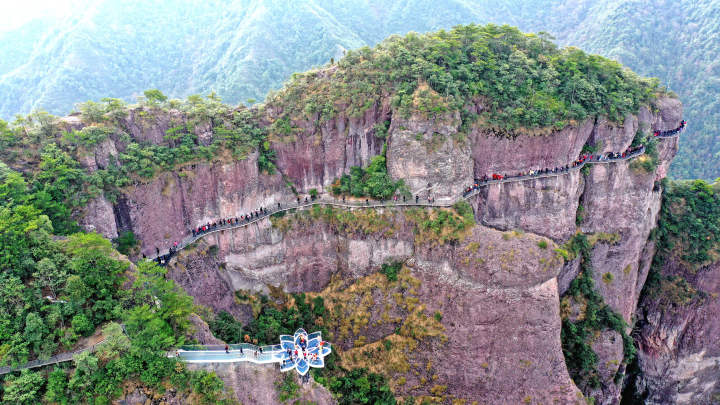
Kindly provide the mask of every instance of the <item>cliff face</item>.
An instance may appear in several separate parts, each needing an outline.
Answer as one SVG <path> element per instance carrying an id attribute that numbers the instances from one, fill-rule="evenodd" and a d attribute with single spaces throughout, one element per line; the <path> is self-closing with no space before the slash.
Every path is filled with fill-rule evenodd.
<path id="1" fill-rule="evenodd" d="M 510 403 L 517 403 L 528 397 L 540 402 L 575 402 L 581 396 L 568 377 L 559 342 L 560 327 L 556 277 L 563 263 L 554 253 L 552 241 L 546 249 L 537 244 L 545 238 L 527 233 L 505 233 L 477 225 L 461 245 L 436 247 L 416 243 L 400 213 L 393 213 L 393 231 L 375 235 L 339 234 L 322 221 L 312 224 L 313 233 L 307 234 L 307 224 L 294 224 L 287 232 L 272 228 L 268 219 L 255 227 L 218 233 L 203 241 L 202 245 L 213 244 L 227 249 L 218 253 L 218 257 L 224 257 L 225 269 L 210 265 L 198 272 L 192 262 L 198 253 L 181 254 L 171 275 L 194 296 L 199 285 L 214 285 L 199 281 L 198 276 L 224 281 L 222 288 L 212 288 L 197 301 L 218 310 L 229 310 L 241 316 L 244 310 L 241 305 L 227 305 L 223 299 L 236 290 L 266 290 L 268 285 L 282 286 L 288 291 L 322 291 L 334 275 L 349 284 L 376 271 L 383 262 L 403 260 L 418 281 L 417 298 L 428 314 L 441 313 L 446 341 L 428 340 L 408 355 L 411 367 L 421 370 L 428 364 L 434 364 L 434 384 L 447 386 L 447 393 L 466 400 L 503 397 Z M 370 322 L 344 339 L 338 325 L 329 325 L 339 350 L 352 350 L 361 335 L 373 343 L 393 334 L 394 326 L 375 326 L 387 302 L 379 301 L 369 309 Z M 407 381 L 399 394 L 429 395 L 429 387 L 422 386 L 421 377 L 407 373 L 401 374 Z"/>
<path id="2" fill-rule="evenodd" d="M 476 400 L 503 397 L 509 402 L 573 402 L 581 396 L 567 373 L 560 344 L 559 296 L 578 272 L 577 261 L 563 266 L 552 252 L 553 243 L 563 243 L 577 231 L 576 217 L 582 205 L 581 232 L 614 234 L 613 242 L 597 242 L 591 255 L 596 287 L 610 307 L 631 322 L 653 251 L 647 237 L 657 221 L 661 190 L 655 183 L 664 176 L 677 148 L 677 138 L 659 140 L 657 169 L 646 171 L 629 161 L 591 165 L 587 174 L 577 171 L 555 177 L 486 186 L 470 200 L 477 223 L 470 236 L 457 246 L 430 247 L 414 239 L 412 227 L 401 220 L 384 235 L 345 234 L 323 222 L 287 229 L 272 229 L 268 220 L 242 229 L 217 233 L 205 238 L 199 247 L 182 253 L 169 273 L 201 304 L 232 313 L 241 320 L 249 320 L 252 313 L 233 298 L 236 290 L 268 291 L 267 285 L 281 287 L 287 292 L 322 291 L 334 276 L 350 282 L 374 272 L 384 262 L 402 259 L 421 284 L 416 292 L 429 311 L 440 311 L 448 343 L 431 342 L 432 351 L 417 353 L 412 361 L 453 364 L 437 368 L 437 382 L 455 397 Z M 594 145 L 602 152 L 626 150 L 638 131 L 675 129 L 681 119 L 681 104 L 675 99 L 659 99 L 654 112 L 645 108 L 618 127 L 598 117 L 547 135 L 499 137 L 476 126 L 463 134 L 459 116 L 403 117 L 392 111 L 388 101 L 378 102 L 359 117 L 338 116 L 319 125 L 311 119 L 294 121 L 295 134 L 272 141 L 280 174 L 270 176 L 258 174 L 256 154 L 244 160 L 197 163 L 128 188 L 114 205 L 101 198 L 90 204 L 82 223 L 112 237 L 121 229 L 131 229 L 142 241 L 142 252 L 151 255 L 187 235 L 188 229 L 218 218 L 242 215 L 260 206 L 270 206 L 295 200 L 286 179 L 301 192 L 314 188 L 323 191 L 352 165 L 366 165 L 371 157 L 381 152 L 383 140 L 375 136 L 379 126 L 386 126 L 388 171 L 394 179 L 403 179 L 413 193 L 426 198 L 429 182 L 432 196 L 439 201 L 456 197 L 476 177 L 497 173 L 512 175 L 522 171 L 571 164 L 585 145 Z M 622 366 L 622 340 L 608 332 L 592 342 L 602 368 L 602 388 L 594 394 L 602 404 L 619 402 L 619 388 L 612 380 Z M 130 114 L 127 125 L 133 138 L 160 142 L 157 134 L 170 127 L 171 119 L 143 121 Z M 101 166 L 114 149 L 107 144 L 86 159 L 87 167 Z M 551 238 L 547 252 L 537 247 L 542 237 Z M 503 237 L 501 231 L 524 230 L 520 236 Z M 199 138 L 208 136 L 202 126 L 195 127 Z M 409 394 L 428 394 L 427 386 Z M 344 349 L 351 350 L 352 340 L 344 343 Z M 418 379 L 408 372 L 406 380 Z"/>
<path id="3" fill-rule="evenodd" d="M 678 261 L 669 261 L 662 269 L 663 275 L 679 275 L 688 280 L 692 288 L 704 292 L 703 297 L 683 305 L 674 304 L 664 300 L 646 299 L 641 308 L 641 315 L 644 321 L 639 336 L 638 364 L 642 372 L 636 389 L 646 397 L 646 404 L 712 404 L 720 402 L 720 385 L 718 377 L 720 373 L 720 324 L 717 315 L 720 308 L 720 264 L 716 263 L 698 270 L 695 274 L 688 273 Z"/>

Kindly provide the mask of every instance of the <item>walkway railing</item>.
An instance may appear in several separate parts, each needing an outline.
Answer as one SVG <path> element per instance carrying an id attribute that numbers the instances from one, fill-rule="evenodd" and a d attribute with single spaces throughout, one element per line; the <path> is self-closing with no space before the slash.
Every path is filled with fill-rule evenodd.
<path id="1" fill-rule="evenodd" d="M 264 219 L 270 215 L 311 207 L 315 205 L 320 205 L 360 209 L 365 208 L 420 207 L 430 207 L 447 208 L 462 200 L 466 200 L 478 194 L 481 187 L 492 185 L 558 176 L 582 169 L 587 164 L 605 164 L 629 160 L 645 153 L 645 146 L 631 153 L 627 153 L 624 157 L 610 158 L 600 156 L 587 159 L 575 166 L 560 169 L 556 172 L 538 173 L 530 175 L 513 176 L 495 180 L 492 179 L 480 182 L 473 189 L 450 201 L 416 201 L 369 201 L 365 202 L 359 201 L 346 202 L 335 198 L 328 198 L 324 196 L 312 200 L 266 210 L 254 218 L 228 224 L 218 225 L 206 231 L 185 237 L 178 244 L 174 251 L 168 250 L 167 253 L 150 257 L 149 259 L 157 261 L 161 264 L 165 264 L 174 254 L 207 235 L 226 230 L 245 227 Z M 677 137 L 684 127 L 678 130 L 664 131 L 672 135 L 662 134 L 655 137 L 660 138 L 666 138 Z"/>
<path id="2" fill-rule="evenodd" d="M 190 363 L 225 362 L 234 362 L 245 361 L 257 364 L 262 364 L 277 363 L 282 356 L 283 350 L 281 345 L 256 346 L 251 344 L 244 343 L 242 344 L 230 344 L 225 352 L 225 345 L 188 345 L 182 346 L 174 352 L 169 352 L 168 357 L 174 357 Z"/>
<path id="3" fill-rule="evenodd" d="M 75 355 L 87 352 L 95 352 L 98 346 L 102 344 L 106 340 L 102 340 L 91 346 L 71 352 L 64 352 L 44 360 L 40 359 L 28 362 L 15 367 L 8 366 L 0 367 L 0 375 L 22 370 L 36 368 L 59 363 L 71 361 Z"/>

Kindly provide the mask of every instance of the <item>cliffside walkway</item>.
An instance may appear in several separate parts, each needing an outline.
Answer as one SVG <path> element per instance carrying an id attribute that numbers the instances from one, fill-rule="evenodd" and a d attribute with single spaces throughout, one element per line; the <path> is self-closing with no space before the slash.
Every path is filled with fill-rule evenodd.
<path id="1" fill-rule="evenodd" d="M 330 343 L 322 340 L 321 332 L 308 333 L 300 327 L 293 335 L 280 335 L 280 344 L 274 345 L 258 346 L 246 343 L 225 345 L 188 345 L 182 346 L 173 352 L 168 353 L 168 357 L 175 358 L 188 363 L 218 363 L 249 362 L 255 364 L 266 364 L 281 363 L 281 371 L 296 370 L 299 374 L 304 375 L 312 368 L 324 368 L 324 358 L 332 351 Z"/>
<path id="2" fill-rule="evenodd" d="M 75 355 L 87 352 L 95 352 L 98 346 L 105 342 L 102 340 L 91 346 L 71 352 L 61 353 L 44 360 L 40 359 L 28 362 L 15 367 L 8 366 L 0 367 L 0 375 L 22 370 L 26 369 L 30 369 L 71 361 Z"/>
<path id="3" fill-rule="evenodd" d="M 194 235 L 190 235 L 182 239 L 174 250 L 167 250 L 167 253 L 149 257 L 148 259 L 158 261 L 162 266 L 176 253 L 200 239 L 214 233 L 248 226 L 272 215 L 295 210 L 309 208 L 315 205 L 333 206 L 343 208 L 361 209 L 372 208 L 425 207 L 447 208 L 462 200 L 466 200 L 478 194 L 481 188 L 492 185 L 560 176 L 575 171 L 579 171 L 587 164 L 607 164 L 630 160 L 645 154 L 645 146 L 622 157 L 593 156 L 574 166 L 560 169 L 556 172 L 539 173 L 517 176 L 510 176 L 499 179 L 491 179 L 479 182 L 469 191 L 453 199 L 442 199 L 438 201 L 417 200 L 401 201 L 357 201 L 345 202 L 337 198 L 332 198 L 324 195 L 313 200 L 267 209 L 252 219 L 244 220 L 231 224 L 218 225 L 204 232 Z M 676 138 L 685 126 L 683 121 L 680 127 L 674 130 L 664 131 L 655 131 L 654 138 Z"/>

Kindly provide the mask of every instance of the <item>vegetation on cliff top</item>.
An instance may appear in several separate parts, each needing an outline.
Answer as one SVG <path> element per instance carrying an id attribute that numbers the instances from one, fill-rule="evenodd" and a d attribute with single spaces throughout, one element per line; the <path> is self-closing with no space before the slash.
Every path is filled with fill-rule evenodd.
<path id="1" fill-rule="evenodd" d="M 465 109 L 470 104 L 481 105 L 480 121 L 510 131 L 517 128 L 562 127 L 574 120 L 581 120 L 593 115 L 604 115 L 615 121 L 621 121 L 626 113 L 636 112 L 641 105 L 650 102 L 660 90 L 657 80 L 641 78 L 616 62 L 594 55 L 589 55 L 576 48 L 559 48 L 544 35 L 524 34 L 514 27 L 489 24 L 485 26 L 469 25 L 427 34 L 411 33 L 403 37 L 393 36 L 373 48 L 365 47 L 348 53 L 335 66 L 293 75 L 289 83 L 277 93 L 268 96 L 267 104 L 283 106 L 279 121 L 319 115 L 322 121 L 343 112 L 357 117 L 373 105 L 381 103 L 383 98 L 390 97 L 393 107 L 405 116 L 415 112 L 436 116 L 449 111 L 463 111 L 463 119 L 475 120 Z M 423 90 L 418 86 L 426 82 L 431 90 Z"/>
<path id="2" fill-rule="evenodd" d="M 212 94 L 206 97 L 191 96 L 185 101 L 169 100 L 158 90 L 148 90 L 138 106 L 131 108 L 118 99 L 103 99 L 101 103 L 89 102 L 79 105 L 80 115 L 85 125 L 81 130 L 67 129 L 67 124 L 44 112 L 35 112 L 25 117 L 19 117 L 11 124 L 0 121 L 0 150 L 4 150 L 3 161 L 22 170 L 30 177 L 33 192 L 54 223 L 56 233 L 66 234 L 78 230 L 70 214 L 83 206 L 93 197 L 103 194 L 111 201 L 115 201 L 120 189 L 190 163 L 215 160 L 244 159 L 256 151 L 259 172 L 275 173 L 275 154 L 267 140 L 267 130 L 258 124 L 257 110 L 234 109 L 224 104 Z M 169 122 L 169 128 L 158 143 L 134 139 L 130 136 L 132 124 L 150 128 L 159 126 L 156 121 Z M 107 165 L 93 170 L 83 168 L 80 161 L 95 153 L 95 149 L 105 150 L 100 144 L 111 138 L 118 152 L 109 154 Z M 207 131 L 210 138 L 201 141 L 196 133 Z"/>

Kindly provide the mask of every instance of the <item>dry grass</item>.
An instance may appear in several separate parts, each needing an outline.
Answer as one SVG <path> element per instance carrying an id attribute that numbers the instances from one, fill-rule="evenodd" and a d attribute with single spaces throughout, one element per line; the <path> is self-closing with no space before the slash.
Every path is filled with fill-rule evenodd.
<path id="1" fill-rule="evenodd" d="M 445 343 L 444 327 L 438 319 L 427 312 L 417 295 L 417 289 L 421 286 L 419 280 L 413 276 L 408 268 L 404 266 L 398 273 L 397 281 L 390 282 L 384 274 L 377 273 L 361 278 L 349 285 L 338 276 L 334 277 L 326 289 L 319 293 L 309 293 L 307 297 L 323 296 L 328 315 L 326 319 L 329 325 L 335 325 L 333 340 L 351 342 L 354 347 L 344 352 L 336 345 L 342 366 L 348 368 L 363 367 L 385 376 L 394 391 L 407 383 L 407 378 L 412 371 L 430 375 L 433 367 L 413 361 L 413 355 L 423 343 L 430 339 L 438 339 Z M 392 324 L 393 333 L 378 340 L 372 341 L 366 336 L 372 328 L 388 323 Z"/>

